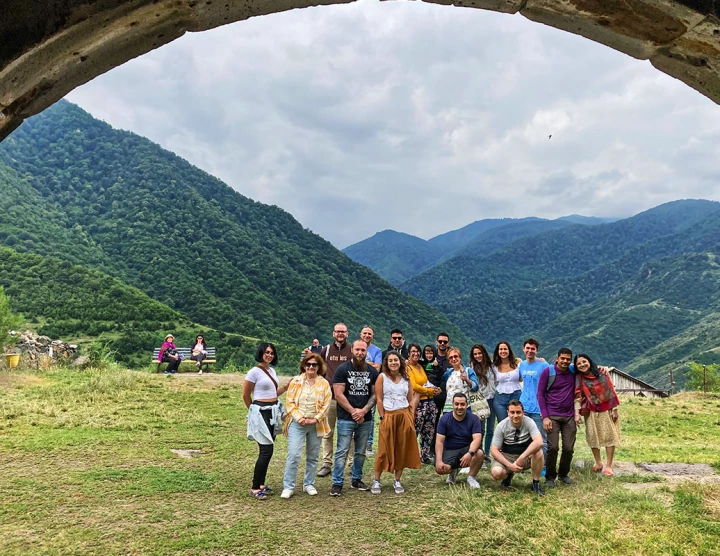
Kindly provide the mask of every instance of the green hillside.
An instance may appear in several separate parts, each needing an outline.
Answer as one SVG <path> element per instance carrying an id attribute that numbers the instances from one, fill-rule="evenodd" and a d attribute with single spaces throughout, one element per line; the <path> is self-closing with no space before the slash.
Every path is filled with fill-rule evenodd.
<path id="1" fill-rule="evenodd" d="M 535 219 L 533 220 L 523 220 L 492 228 L 484 232 L 454 253 L 449 259 L 466 256 L 487 256 L 503 248 L 519 239 L 570 226 L 571 222 L 560 220 L 545 220 Z"/>
<path id="2" fill-rule="evenodd" d="M 392 284 L 397 285 L 433 266 L 446 253 L 443 247 L 434 245 L 420 238 L 391 230 L 386 230 L 346 248 L 342 251 L 353 260 L 371 269 Z"/>
<path id="3" fill-rule="evenodd" d="M 218 369 L 231 365 L 246 369 L 251 363 L 259 339 L 208 329 L 192 322 L 185 316 L 148 296 L 139 290 L 103 273 L 62 260 L 28 253 L 18 253 L 6 247 L 0 247 L 0 284 L 10 299 L 11 307 L 22 315 L 33 329 L 42 334 L 87 346 L 93 340 L 98 339 L 114 352 L 116 360 L 134 367 L 148 365 L 153 348 L 160 346 L 166 333 L 173 332 L 178 346 L 189 346 L 197 333 L 203 333 L 211 345 L 218 348 Z M 278 344 L 280 354 L 290 356 L 282 363 L 284 368 L 293 367 L 298 347 Z"/>
<path id="4" fill-rule="evenodd" d="M 419 295 L 431 291 L 434 297 L 426 298 L 473 337 L 492 345 L 503 337 L 518 345 L 531 332 L 543 343 L 543 353 L 550 354 L 562 344 L 587 351 L 604 362 L 628 369 L 639 376 L 658 378 L 657 368 L 703 357 L 720 342 L 720 333 L 706 335 L 706 340 L 696 344 L 682 334 L 700 324 L 712 308 L 709 301 L 717 286 L 717 274 L 702 262 L 720 251 L 720 214 L 717 203 L 706 201 L 681 201 L 665 205 L 624 221 L 594 227 L 574 226 L 519 240 L 489 257 L 458 257 L 418 276 L 402 287 L 419 284 L 428 290 L 408 290 Z M 674 340 L 693 349 L 680 354 L 672 348 Z M 550 257 L 552 250 L 564 256 Z"/>
<path id="5" fill-rule="evenodd" d="M 286 211 L 245 198 L 220 181 L 151 142 L 131 133 L 115 130 L 68 102 L 60 102 L 24 124 L 0 145 L 0 165 L 5 164 L 3 189 L 16 190 L 20 199 L 30 195 L 39 220 L 26 230 L 26 211 L 8 213 L 2 243 L 36 253 L 48 252 L 62 259 L 101 269 L 197 322 L 220 330 L 303 345 L 316 335 L 328 340 L 333 323 L 343 319 L 355 333 L 365 323 L 372 323 L 381 338 L 395 325 L 404 329 L 408 338 L 431 339 L 439 329 L 446 329 L 461 342 L 467 341 L 457 327 L 429 306 L 401 292 L 334 248 L 330 243 L 305 229 Z M 85 238 L 85 245 L 70 240 L 77 237 Z"/>
<path id="6" fill-rule="evenodd" d="M 687 254 L 646 264 L 636 276 L 610 295 L 562 315 L 536 333 L 548 344 L 556 348 L 561 343 L 573 346 L 574 350 L 591 353 L 604 363 L 625 369 L 632 361 L 636 374 L 658 378 L 655 368 L 674 363 L 701 351 L 701 344 L 694 345 L 688 352 L 688 344 L 677 339 L 689 329 L 694 328 L 704 319 L 720 310 L 720 266 L 714 254 L 701 254 Z M 684 354 L 665 349 L 660 352 L 655 348 L 660 344 L 678 347 L 683 346 Z M 718 342 L 720 336 L 717 332 L 708 340 Z M 643 361 L 653 367 L 641 367 Z M 705 349 L 716 347 L 706 344 Z"/>

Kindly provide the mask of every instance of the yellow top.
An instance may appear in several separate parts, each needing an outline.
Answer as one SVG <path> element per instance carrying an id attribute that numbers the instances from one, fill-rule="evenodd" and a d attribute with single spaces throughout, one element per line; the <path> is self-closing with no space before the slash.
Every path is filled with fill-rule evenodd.
<path id="1" fill-rule="evenodd" d="M 420 365 L 414 365 L 407 363 L 407 371 L 409 376 L 413 391 L 418 392 L 421 396 L 420 400 L 426 400 L 434 397 L 434 389 L 422 386 L 428 382 L 428 380 L 425 371 Z"/>

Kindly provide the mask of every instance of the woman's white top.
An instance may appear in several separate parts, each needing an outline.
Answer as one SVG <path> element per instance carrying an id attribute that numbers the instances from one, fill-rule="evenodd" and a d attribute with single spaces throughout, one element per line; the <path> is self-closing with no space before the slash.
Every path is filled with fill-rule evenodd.
<path id="1" fill-rule="evenodd" d="M 408 399 L 409 383 L 406 379 L 401 378 L 399 383 L 395 384 L 388 376 L 383 374 L 383 406 L 386 411 L 391 411 L 404 409 L 409 407 Z"/>
<path id="2" fill-rule="evenodd" d="M 519 367 L 508 372 L 503 373 L 499 372 L 496 366 L 493 366 L 493 370 L 497 379 L 497 385 L 496 389 L 497 393 L 506 394 L 510 394 L 521 389 Z"/>
<path id="3" fill-rule="evenodd" d="M 251 369 L 247 374 L 245 380 L 255 384 L 252 394 L 253 399 L 272 399 L 277 398 L 277 390 L 273 382 L 262 369 L 256 366 Z M 274 369 L 271 366 L 268 370 L 269 374 L 277 381 L 277 375 Z"/>

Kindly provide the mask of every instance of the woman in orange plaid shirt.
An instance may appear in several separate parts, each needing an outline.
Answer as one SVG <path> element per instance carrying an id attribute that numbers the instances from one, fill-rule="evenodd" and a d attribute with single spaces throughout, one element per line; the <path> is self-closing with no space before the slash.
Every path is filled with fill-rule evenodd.
<path id="1" fill-rule="evenodd" d="M 298 470 L 302 455 L 302 447 L 306 445 L 306 466 L 303 483 L 303 491 L 312 496 L 318 494 L 314 484 L 317 468 L 319 451 L 322 439 L 329 431 L 327 415 L 331 399 L 331 388 L 325 377 L 325 362 L 318 354 L 310 353 L 303 358 L 300 364 L 300 374 L 292 379 L 288 385 L 286 400 L 286 409 L 288 416 L 284 426 L 284 432 L 288 438 L 288 456 L 283 479 L 284 483 L 281 498 L 288 499 L 294 494 Z"/>

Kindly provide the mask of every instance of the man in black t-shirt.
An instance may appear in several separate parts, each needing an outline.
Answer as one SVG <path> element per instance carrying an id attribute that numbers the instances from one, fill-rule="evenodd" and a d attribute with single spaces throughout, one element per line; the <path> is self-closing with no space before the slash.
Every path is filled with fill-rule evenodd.
<path id="1" fill-rule="evenodd" d="M 436 473 L 441 474 L 448 474 L 447 483 L 455 484 L 458 469 L 462 467 L 469 467 L 469 474 L 467 482 L 470 488 L 477 489 L 480 485 L 476 478 L 484 459 L 484 453 L 480 448 L 484 431 L 483 423 L 477 416 L 467 411 L 468 407 L 468 401 L 464 393 L 456 393 L 453 398 L 453 412 L 444 414 L 438 423 L 436 441 Z"/>
<path id="2" fill-rule="evenodd" d="M 370 411 L 375 405 L 375 383 L 379 374 L 374 368 L 366 363 L 367 344 L 362 340 L 356 340 L 352 347 L 352 360 L 339 365 L 333 378 L 333 389 L 337 403 L 337 445 L 332 476 L 331 496 L 341 496 L 344 480 L 344 470 L 351 442 L 354 440 L 354 456 L 351 471 L 351 487 L 367 492 L 370 488 L 361 480 L 365 458 L 365 449 L 373 423 Z"/>

